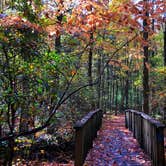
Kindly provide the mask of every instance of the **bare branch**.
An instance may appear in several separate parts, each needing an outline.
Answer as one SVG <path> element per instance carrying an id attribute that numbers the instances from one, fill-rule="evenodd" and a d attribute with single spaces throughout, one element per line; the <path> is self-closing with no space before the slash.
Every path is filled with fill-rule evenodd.
<path id="1" fill-rule="evenodd" d="M 71 85 L 74 78 L 77 73 L 78 69 L 76 72 L 72 77 L 70 80 L 70 81 L 66 87 L 66 88 L 60 99 L 58 103 L 53 107 L 52 112 L 49 117 L 44 124 L 44 125 L 41 126 L 33 129 L 32 130 L 19 133 L 14 133 L 11 135 L 6 137 L 0 138 L 0 142 L 8 140 L 22 136 L 30 135 L 35 133 L 44 129 L 50 125 L 50 122 L 53 117 L 55 114 L 57 109 L 67 100 L 73 95 L 79 91 L 89 86 L 93 86 L 98 84 L 100 79 L 100 76 L 103 75 L 105 68 L 108 66 L 111 59 L 126 45 L 135 39 L 138 35 L 137 33 L 136 35 L 129 40 L 125 42 L 125 43 L 112 53 L 110 57 L 106 62 L 104 66 L 102 72 L 101 70 L 100 75 L 93 83 L 89 84 L 86 84 L 80 87 L 73 91 L 68 95 L 65 97 L 66 94 Z"/>

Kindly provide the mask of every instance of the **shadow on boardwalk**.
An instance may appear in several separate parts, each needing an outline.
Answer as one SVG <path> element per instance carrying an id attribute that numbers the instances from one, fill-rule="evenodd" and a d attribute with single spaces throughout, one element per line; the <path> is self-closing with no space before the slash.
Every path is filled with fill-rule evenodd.
<path id="1" fill-rule="evenodd" d="M 93 148 L 92 148 L 87 156 L 84 166 L 152 166 L 151 161 L 148 156 L 144 154 L 143 150 L 140 147 L 136 139 L 133 138 L 132 134 L 129 130 L 125 128 L 125 117 L 122 115 L 116 116 L 106 115 L 103 119 L 103 123 L 102 127 L 98 133 L 98 135 L 93 144 Z"/>

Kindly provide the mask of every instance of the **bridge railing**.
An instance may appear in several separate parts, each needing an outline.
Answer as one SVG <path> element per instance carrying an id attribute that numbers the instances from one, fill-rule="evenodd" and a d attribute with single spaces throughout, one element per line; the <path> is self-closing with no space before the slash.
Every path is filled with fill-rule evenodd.
<path id="1" fill-rule="evenodd" d="M 164 127 L 166 126 L 157 121 L 152 118 L 146 114 L 144 113 L 133 110 L 126 110 L 125 112 L 125 116 L 126 128 L 133 132 L 133 136 L 137 139 L 140 145 L 150 157 L 152 160 L 154 166 L 163 166 L 165 165 L 164 152 Z"/>
<path id="2" fill-rule="evenodd" d="M 75 131 L 75 166 L 82 166 L 89 150 L 92 147 L 94 138 L 97 136 L 97 131 L 99 130 L 102 123 L 102 110 L 98 109 L 99 110 L 92 111 L 87 114 L 84 118 L 79 121 L 77 121 L 74 127 Z"/>

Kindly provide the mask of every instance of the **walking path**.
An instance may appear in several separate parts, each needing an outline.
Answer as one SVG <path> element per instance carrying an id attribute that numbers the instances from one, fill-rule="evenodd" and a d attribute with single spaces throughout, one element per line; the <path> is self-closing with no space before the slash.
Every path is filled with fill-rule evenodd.
<path id="1" fill-rule="evenodd" d="M 133 138 L 132 134 L 129 130 L 125 128 L 125 119 L 124 115 L 120 115 L 116 116 L 106 115 L 103 119 L 103 124 L 101 129 L 99 130 L 97 138 L 94 140 L 93 147 L 87 156 L 84 166 L 152 166 L 151 161 L 149 158 L 140 147 L 136 139 Z"/>

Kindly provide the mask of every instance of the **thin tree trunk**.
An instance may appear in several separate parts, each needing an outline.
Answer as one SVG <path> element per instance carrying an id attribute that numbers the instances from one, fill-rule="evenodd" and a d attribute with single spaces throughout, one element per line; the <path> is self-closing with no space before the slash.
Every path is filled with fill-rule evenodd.
<path id="1" fill-rule="evenodd" d="M 99 109 L 101 105 L 100 106 L 101 100 L 101 95 L 100 91 L 101 87 L 101 74 L 100 76 L 101 68 L 101 54 L 98 60 L 98 65 L 97 74 L 98 76 L 96 77 L 99 77 L 99 82 L 97 86 L 98 102 L 98 104 L 97 105 Z"/>
<path id="2" fill-rule="evenodd" d="M 105 91 L 104 93 L 105 89 L 104 91 L 105 83 L 105 71 L 104 71 L 101 77 L 101 92 L 102 96 L 100 97 L 102 98 L 101 101 L 102 99 L 101 106 L 102 104 L 102 108 L 105 112 L 105 106 L 104 102 L 105 96 Z M 102 55 L 101 64 L 102 64 L 101 68 L 103 71 L 104 63 L 104 55 Z"/>
<path id="3" fill-rule="evenodd" d="M 130 72 L 126 71 L 127 78 L 126 79 L 125 92 L 125 109 L 128 109 L 129 107 L 129 82 L 128 73 Z"/>
<path id="4" fill-rule="evenodd" d="M 110 65 L 110 75 L 111 73 L 110 82 L 110 104 L 109 108 L 111 111 L 112 105 L 112 92 L 113 80 L 112 67 Z"/>
<path id="5" fill-rule="evenodd" d="M 91 33 L 90 36 L 90 46 L 88 58 L 88 72 L 89 84 L 92 84 L 93 79 L 92 78 L 92 67 L 93 53 L 93 33 Z"/>
<path id="6" fill-rule="evenodd" d="M 20 132 L 28 131 L 28 122 L 29 124 L 28 120 L 30 119 L 29 116 L 28 101 L 28 100 L 29 99 L 25 100 L 23 104 L 21 109 L 20 124 L 19 128 Z M 24 76 L 22 79 L 23 94 L 29 94 L 29 81 L 27 77 L 28 76 Z"/>
<path id="7" fill-rule="evenodd" d="M 2 125 L 0 123 L 0 137 L 2 137 Z"/>
<path id="8" fill-rule="evenodd" d="M 108 65 L 107 70 L 107 91 L 106 89 L 107 95 L 107 108 L 109 111 L 110 101 L 110 69 Z"/>
<path id="9" fill-rule="evenodd" d="M 2 133 L 3 129 L 2 128 L 2 123 L 0 123 L 0 136 L 1 138 L 3 134 Z M 3 113 L 2 109 L 0 112 L 0 119 L 2 117 Z"/>
<path id="10" fill-rule="evenodd" d="M 10 139 L 8 144 L 9 152 L 8 153 L 7 166 L 12 166 L 12 163 L 14 155 L 14 149 L 15 143 L 14 139 Z"/>
<path id="11" fill-rule="evenodd" d="M 143 67 L 143 109 L 144 113 L 149 114 L 149 94 L 150 90 L 149 85 L 149 72 L 148 68 L 149 58 L 149 51 L 148 44 L 145 44 L 143 48 L 144 52 Z M 146 12 L 145 15 L 145 19 L 143 21 L 143 29 L 144 29 L 143 33 L 143 37 L 146 43 L 147 41 L 148 43 L 148 25 L 147 20 L 149 16 L 147 7 L 145 7 Z M 147 5 L 148 1 L 149 0 L 144 0 L 145 5 Z"/>
<path id="12" fill-rule="evenodd" d="M 125 83 L 126 81 L 124 90 L 125 104 L 125 109 L 128 109 L 129 107 L 129 77 L 130 79 L 129 73 L 130 75 L 129 70 L 126 70 L 125 74 L 126 73 Z M 129 47 L 129 43 L 126 48 L 126 55 L 128 55 L 128 57 L 125 62 L 127 66 L 131 65 L 129 63 L 129 52 L 128 51 Z"/>
<path id="13" fill-rule="evenodd" d="M 134 105 L 135 108 L 133 109 L 137 109 L 137 102 L 138 104 L 137 99 L 137 88 L 134 84 L 134 99 L 135 107 Z"/>
<path id="14" fill-rule="evenodd" d="M 104 112 L 105 110 L 105 88 L 104 90 L 105 86 L 105 71 L 102 76 L 102 105 Z M 103 65 L 103 64 L 102 63 L 102 65 Z"/>
<path id="15" fill-rule="evenodd" d="M 166 68 L 166 22 L 165 22 L 164 35 L 164 65 Z M 165 17 L 165 19 L 166 19 L 166 18 Z"/>
<path id="16" fill-rule="evenodd" d="M 132 76 L 131 71 L 128 71 L 127 69 L 126 74 L 127 78 L 126 79 L 125 91 L 125 95 L 126 99 L 125 100 L 125 104 L 127 109 L 130 108 L 131 105 L 129 104 L 131 103 L 130 100 L 131 99 L 130 96 L 130 89 L 132 88 L 131 85 Z M 127 60 L 127 65 L 131 68 L 133 67 L 131 66 L 132 64 L 132 60 L 129 59 L 129 56 Z"/>
<path id="17" fill-rule="evenodd" d="M 55 50 L 58 52 L 56 53 L 60 53 L 61 49 L 61 35 L 59 31 L 58 30 L 57 35 L 55 39 Z M 58 24 L 61 24 L 62 22 L 63 16 L 61 13 L 58 17 L 57 15 Z"/>
<path id="18" fill-rule="evenodd" d="M 121 87 L 121 99 L 119 111 L 122 112 L 124 111 L 124 107 L 125 93 L 125 86 L 124 79 L 123 77 L 120 81 Z"/>
<path id="19" fill-rule="evenodd" d="M 114 111 L 115 107 L 115 101 L 114 103 L 115 99 L 115 81 L 113 77 L 113 80 L 112 85 L 113 83 L 112 88 L 112 111 Z"/>
<path id="20" fill-rule="evenodd" d="M 135 109 L 139 110 L 140 103 L 139 98 L 139 88 L 140 87 L 136 86 L 136 102 L 137 108 Z M 139 71 L 140 70 L 136 71 L 136 78 L 139 78 Z"/>
<path id="21" fill-rule="evenodd" d="M 118 109 L 118 93 L 119 87 L 117 77 L 116 80 L 116 90 L 115 103 L 115 115 L 117 115 Z"/>
<path id="22" fill-rule="evenodd" d="M 139 105 L 140 107 L 140 99 L 139 94 L 139 90 L 138 87 L 136 92 L 137 100 L 137 110 L 141 109 L 140 108 Z"/>
<path id="23" fill-rule="evenodd" d="M 164 35 L 164 66 L 166 69 L 166 19 L 165 17 L 165 22 Z M 166 97 L 165 99 L 164 112 L 164 121 L 166 121 Z M 165 83 L 166 81 L 166 75 L 164 79 L 165 79 Z"/>

